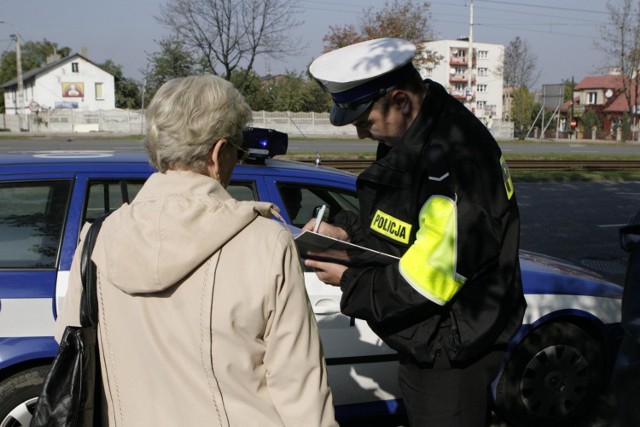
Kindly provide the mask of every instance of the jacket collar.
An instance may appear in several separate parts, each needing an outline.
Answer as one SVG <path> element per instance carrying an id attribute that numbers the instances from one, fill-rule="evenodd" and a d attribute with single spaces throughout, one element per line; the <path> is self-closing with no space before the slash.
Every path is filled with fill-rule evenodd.
<path id="1" fill-rule="evenodd" d="M 433 129 L 439 113 L 442 109 L 446 93 L 442 86 L 430 80 L 426 80 L 424 84 L 428 85 L 427 93 L 422 103 L 419 113 L 397 146 L 389 147 L 379 144 L 377 154 L 377 160 L 368 168 L 359 175 L 358 180 L 374 182 L 378 184 L 401 188 L 407 188 L 412 184 L 414 171 L 418 162 L 422 162 L 422 153 L 429 136 Z"/>

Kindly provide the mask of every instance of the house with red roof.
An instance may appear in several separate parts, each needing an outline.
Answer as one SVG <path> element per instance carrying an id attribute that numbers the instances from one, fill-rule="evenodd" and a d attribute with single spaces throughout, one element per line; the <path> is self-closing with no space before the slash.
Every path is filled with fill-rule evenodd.
<path id="1" fill-rule="evenodd" d="M 593 110 L 599 117 L 604 135 L 613 135 L 613 131 L 616 125 L 620 123 L 625 113 L 629 114 L 629 107 L 624 89 L 624 76 L 619 74 L 610 74 L 595 76 L 587 76 L 574 87 L 574 103 L 572 112 L 570 100 L 566 102 L 559 111 L 566 117 L 571 116 L 577 120 L 579 129 L 581 129 L 581 117 L 586 111 Z M 637 88 L 632 94 L 632 104 L 636 106 Z M 637 108 L 632 108 L 632 114 L 638 114 Z M 590 130 L 582 129 L 585 133 Z"/>

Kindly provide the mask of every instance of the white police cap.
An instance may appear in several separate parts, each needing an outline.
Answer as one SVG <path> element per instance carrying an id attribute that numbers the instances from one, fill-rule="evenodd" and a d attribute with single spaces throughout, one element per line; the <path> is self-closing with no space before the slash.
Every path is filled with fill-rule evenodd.
<path id="1" fill-rule="evenodd" d="M 415 45 L 403 39 L 391 38 L 381 38 L 355 44 L 326 53 L 313 61 L 309 68 L 310 73 L 326 90 L 330 92 L 334 102 L 330 117 L 331 123 L 337 126 L 342 126 L 353 122 L 361 115 L 381 96 L 416 72 L 411 63 L 416 51 Z"/>

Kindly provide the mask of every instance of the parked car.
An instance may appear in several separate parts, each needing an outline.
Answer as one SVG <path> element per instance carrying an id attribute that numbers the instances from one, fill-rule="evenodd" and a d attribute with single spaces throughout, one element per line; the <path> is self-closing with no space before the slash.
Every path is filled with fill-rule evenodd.
<path id="1" fill-rule="evenodd" d="M 48 366 L 58 350 L 52 335 L 57 311 L 65 295 L 71 262 L 82 224 L 133 199 L 145 180 L 153 171 L 142 153 L 121 153 L 106 151 L 52 151 L 0 155 L 0 426 L 27 425 Z M 598 396 L 608 378 L 620 334 L 620 312 L 622 288 L 587 270 L 538 254 L 522 251 L 521 258 L 524 285 L 528 306 L 524 324 L 512 341 L 502 370 L 494 384 L 496 411 L 517 425 L 561 425 L 584 412 Z M 305 283 L 318 324 L 327 362 L 337 415 L 340 420 L 403 413 L 396 377 L 397 355 L 375 335 L 364 321 L 345 316 L 339 311 L 340 289 L 320 283 L 313 272 L 306 272 Z M 291 225 L 300 227 L 312 217 L 318 206 L 328 205 L 329 219 L 342 210 L 358 212 L 354 175 L 333 169 L 277 159 L 259 160 L 283 149 L 267 146 L 253 150 L 256 164 L 237 165 L 228 191 L 237 199 L 271 201 L 280 207 L 284 218 Z"/>

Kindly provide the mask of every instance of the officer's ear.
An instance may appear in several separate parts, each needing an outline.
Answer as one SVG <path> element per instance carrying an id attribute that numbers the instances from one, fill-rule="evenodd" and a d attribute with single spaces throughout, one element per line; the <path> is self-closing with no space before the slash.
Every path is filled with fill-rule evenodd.
<path id="1" fill-rule="evenodd" d="M 391 95 L 391 103 L 404 115 L 411 115 L 412 113 L 413 106 L 411 98 L 407 92 L 403 90 L 393 90 L 390 95 Z"/>

